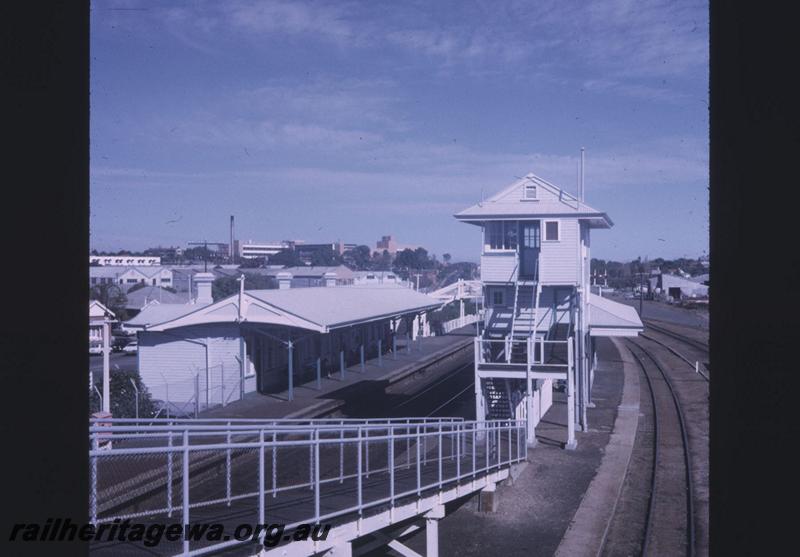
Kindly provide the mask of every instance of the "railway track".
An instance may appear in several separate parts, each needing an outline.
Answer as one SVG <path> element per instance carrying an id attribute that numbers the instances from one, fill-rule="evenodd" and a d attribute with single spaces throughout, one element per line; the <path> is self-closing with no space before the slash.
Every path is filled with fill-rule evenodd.
<path id="1" fill-rule="evenodd" d="M 709 352 L 709 345 L 703 342 L 685 335 L 683 335 L 673 330 L 654 323 L 654 320 L 645 319 L 644 321 L 647 327 L 662 334 L 673 338 L 691 346 L 707 355 Z"/>
<path id="2" fill-rule="evenodd" d="M 643 436 L 641 443 L 652 442 L 649 478 L 643 478 L 641 470 L 629 469 L 626 475 L 637 474 L 637 480 L 628 484 L 627 489 L 637 492 L 626 493 L 627 503 L 618 506 L 613 521 L 620 526 L 610 530 L 597 555 L 615 555 L 623 552 L 630 553 L 632 544 L 638 542 L 638 553 L 642 555 L 684 555 L 691 557 L 695 555 L 695 525 L 694 492 L 691 468 L 691 454 L 684 412 L 674 386 L 668 374 L 653 354 L 639 343 L 628 339 L 628 348 L 645 379 L 651 408 L 652 436 Z M 631 540 L 636 521 L 639 525 L 639 539 Z M 646 503 L 642 505 L 642 490 L 646 491 Z M 645 516 L 642 526 L 642 509 Z"/>

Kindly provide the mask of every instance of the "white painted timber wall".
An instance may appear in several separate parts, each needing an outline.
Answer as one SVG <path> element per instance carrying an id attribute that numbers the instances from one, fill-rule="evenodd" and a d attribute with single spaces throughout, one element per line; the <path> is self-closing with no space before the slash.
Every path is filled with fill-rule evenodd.
<path id="1" fill-rule="evenodd" d="M 542 239 L 541 244 L 539 276 L 542 284 L 578 284 L 580 280 L 580 272 L 577 251 L 580 241 L 579 223 L 577 219 L 560 219 L 560 236 L 559 241 L 546 241 Z M 542 238 L 544 237 L 544 220 L 542 226 Z"/>
<path id="2" fill-rule="evenodd" d="M 550 408 L 552 405 L 552 401 L 553 379 L 547 379 L 545 380 L 538 380 L 538 388 L 532 392 L 532 415 L 531 417 L 534 427 L 536 426 L 544 415 Z"/>
<path id="3" fill-rule="evenodd" d="M 508 253 L 489 253 L 481 256 L 481 281 L 485 283 L 488 282 L 504 282 L 515 281 L 517 273 L 515 269 L 516 261 L 516 257 L 513 251 Z"/>
<path id="4" fill-rule="evenodd" d="M 237 325 L 231 324 L 216 324 L 199 327 L 185 327 L 166 332 L 139 332 L 139 374 L 154 399 L 166 401 L 168 389 L 170 402 L 182 403 L 192 399 L 195 392 L 194 377 L 199 374 L 200 401 L 202 409 L 206 400 L 205 392 L 208 388 L 210 404 L 220 404 L 223 398 L 228 402 L 239 399 L 241 371 L 238 359 L 240 355 L 240 339 Z M 255 391 L 255 377 L 245 379 L 245 392 Z M 206 349 L 203 345 L 208 345 L 208 383 L 206 386 Z"/>

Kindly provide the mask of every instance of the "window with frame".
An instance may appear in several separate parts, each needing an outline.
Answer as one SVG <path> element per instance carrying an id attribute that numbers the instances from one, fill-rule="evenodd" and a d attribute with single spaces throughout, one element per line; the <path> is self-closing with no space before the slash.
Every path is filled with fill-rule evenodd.
<path id="1" fill-rule="evenodd" d="M 533 184 L 526 184 L 524 187 L 524 193 L 523 198 L 527 200 L 533 200 L 537 199 L 537 186 Z"/>
<path id="2" fill-rule="evenodd" d="M 501 290 L 494 290 L 492 297 L 492 302 L 493 306 L 504 306 L 504 292 Z"/>
<path id="3" fill-rule="evenodd" d="M 545 225 L 544 238 L 545 241 L 560 241 L 560 232 L 559 221 L 545 221 Z"/>
<path id="4" fill-rule="evenodd" d="M 493 250 L 512 250 L 517 248 L 517 221 L 492 221 L 487 224 L 486 234 L 489 248 Z"/>
<path id="5" fill-rule="evenodd" d="M 503 239 L 503 222 L 493 221 L 495 222 L 489 222 L 487 226 L 487 235 L 489 247 L 492 249 L 502 249 Z"/>

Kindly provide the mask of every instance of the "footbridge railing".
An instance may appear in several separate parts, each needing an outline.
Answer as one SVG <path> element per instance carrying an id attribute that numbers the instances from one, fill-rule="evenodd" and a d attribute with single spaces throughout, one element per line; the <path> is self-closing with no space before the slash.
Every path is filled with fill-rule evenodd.
<path id="1" fill-rule="evenodd" d="M 90 519 L 95 524 L 136 519 L 139 523 L 224 523 L 228 539 L 162 542 L 158 553 L 173 555 L 200 555 L 249 542 L 235 539 L 231 532 L 239 524 L 283 523 L 288 530 L 302 524 L 343 523 L 393 510 L 443 490 L 475 485 L 500 470 L 526 460 L 525 421 L 466 421 L 459 419 L 406 418 L 387 420 L 173 420 L 144 424 L 131 420 L 98 420 L 90 426 Z"/>

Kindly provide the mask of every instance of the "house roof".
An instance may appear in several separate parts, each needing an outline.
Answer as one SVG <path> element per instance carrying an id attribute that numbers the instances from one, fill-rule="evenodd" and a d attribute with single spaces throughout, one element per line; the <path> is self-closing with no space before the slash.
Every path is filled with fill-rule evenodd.
<path id="1" fill-rule="evenodd" d="M 406 288 L 385 286 L 318 287 L 287 289 L 252 290 L 243 292 L 241 312 L 238 293 L 208 306 L 185 304 L 156 304 L 145 307 L 141 313 L 127 323 L 132 326 L 145 327 L 149 330 L 160 331 L 186 326 L 225 322 L 242 322 L 289 326 L 321 332 L 352 325 L 420 311 L 435 309 L 441 306 L 441 302 L 427 295 Z"/>
<path id="2" fill-rule="evenodd" d="M 529 172 L 529 174 L 514 182 L 495 195 L 454 215 L 459 220 L 470 223 L 479 224 L 487 220 L 494 220 L 528 218 L 529 219 L 571 217 L 587 220 L 590 226 L 596 228 L 609 228 L 614 224 L 607 215 L 591 207 L 557 186 Z M 537 199 L 525 199 L 525 192 L 528 185 L 536 186 Z"/>
<path id="3" fill-rule="evenodd" d="M 669 274 L 660 275 L 662 289 L 675 288 L 680 288 L 697 292 L 707 292 L 709 287 L 699 282 L 691 279 Z"/>
<path id="4" fill-rule="evenodd" d="M 275 276 L 279 273 L 291 273 L 294 278 L 322 278 L 325 273 L 331 272 L 336 273 L 338 279 L 349 279 L 354 277 L 354 271 L 343 265 L 337 266 L 298 266 L 273 269 L 267 269 L 264 274 L 271 276 Z"/>
<path id="5" fill-rule="evenodd" d="M 104 305 L 100 302 L 96 300 L 91 300 L 89 303 L 89 315 L 90 319 L 100 319 L 106 317 L 114 318 L 115 314 Z"/>
<path id="6" fill-rule="evenodd" d="M 644 326 L 637 312 L 633 307 L 610 300 L 589 292 L 588 296 L 589 312 L 589 330 L 591 336 L 636 336 L 643 331 Z"/>
<path id="7" fill-rule="evenodd" d="M 164 271 L 168 271 L 171 270 L 161 266 L 89 266 L 90 277 L 105 278 L 114 278 L 129 271 L 133 271 L 138 272 L 147 277 L 151 277 Z"/>
<path id="8" fill-rule="evenodd" d="M 156 301 L 161 304 L 184 304 L 189 302 L 189 293 L 174 293 L 157 286 L 146 286 L 131 292 L 130 290 L 126 295 L 127 299 L 126 309 L 141 309 L 151 302 Z"/>

